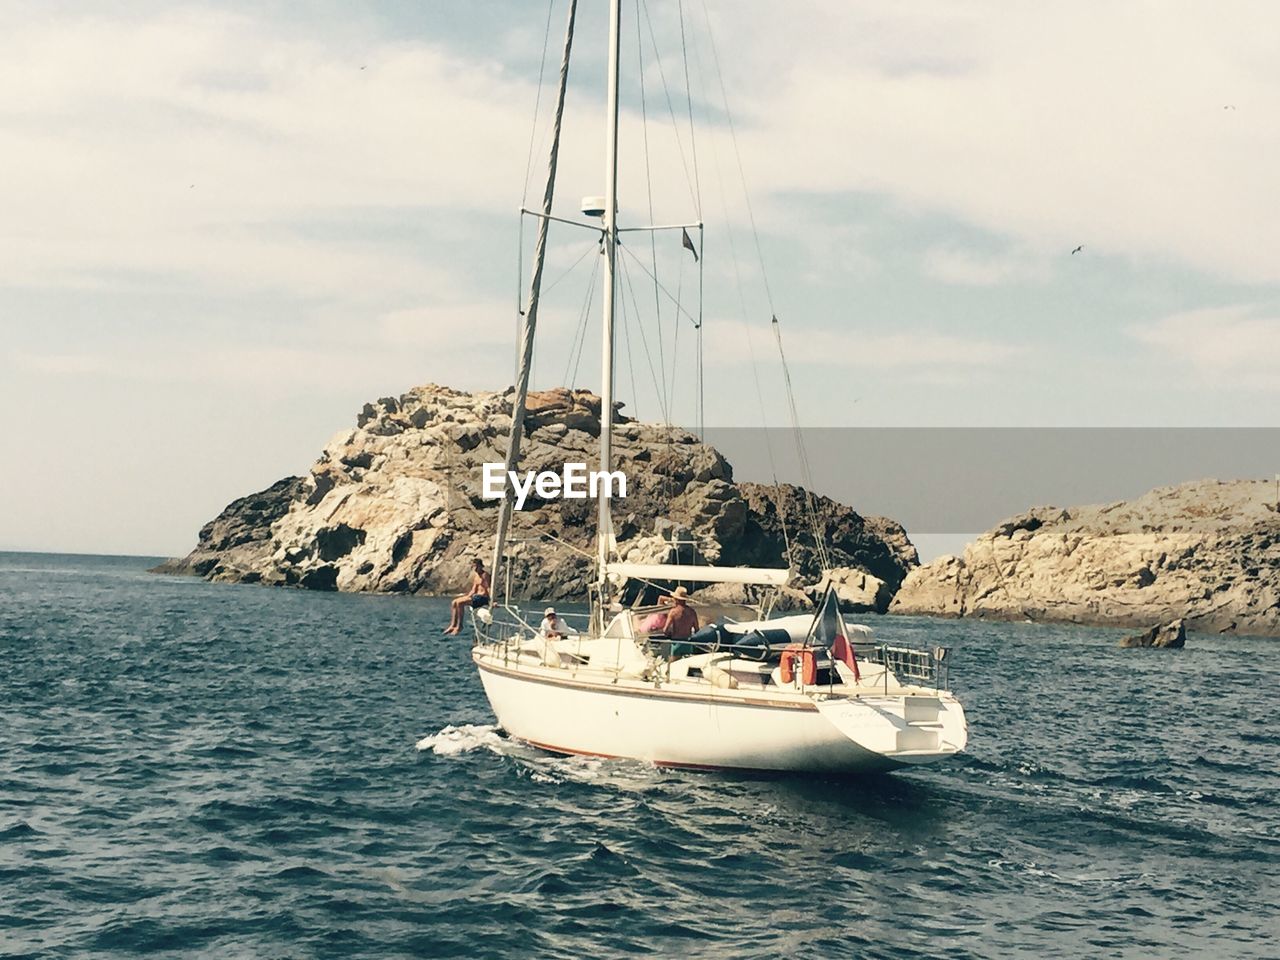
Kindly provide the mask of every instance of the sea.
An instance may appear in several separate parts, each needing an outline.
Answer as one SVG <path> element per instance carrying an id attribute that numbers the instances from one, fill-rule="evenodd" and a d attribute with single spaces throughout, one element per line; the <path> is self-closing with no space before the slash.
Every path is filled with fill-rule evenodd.
<path id="1" fill-rule="evenodd" d="M 969 751 L 937 767 L 859 778 L 733 776 L 659 769 L 640 763 L 557 758 L 509 741 L 496 726 L 469 659 L 466 639 L 441 637 L 448 604 L 425 598 L 322 594 L 148 574 L 153 559 L 4 554 L 0 556 L 0 954 L 6 958 L 829 957 L 1276 957 L 1280 951 L 1280 731 L 1273 703 L 1280 684 L 1280 642 L 1194 635 L 1184 651 L 1119 650 L 1117 630 L 900 618 L 866 619 L 884 638 L 950 646 L 951 683 L 971 718 Z"/>

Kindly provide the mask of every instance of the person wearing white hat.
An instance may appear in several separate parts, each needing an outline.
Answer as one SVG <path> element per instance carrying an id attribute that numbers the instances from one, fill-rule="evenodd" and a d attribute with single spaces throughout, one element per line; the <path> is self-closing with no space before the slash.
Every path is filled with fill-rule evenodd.
<path id="1" fill-rule="evenodd" d="M 544 612 L 544 617 L 539 628 L 539 633 L 543 638 L 553 639 L 564 638 L 567 634 L 567 628 L 564 622 L 557 615 L 554 607 L 548 607 Z"/>

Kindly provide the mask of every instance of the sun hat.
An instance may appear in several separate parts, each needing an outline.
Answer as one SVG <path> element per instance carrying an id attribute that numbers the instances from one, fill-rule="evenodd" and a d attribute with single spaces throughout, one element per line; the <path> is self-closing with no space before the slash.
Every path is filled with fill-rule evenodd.
<path id="1" fill-rule="evenodd" d="M 554 616 L 556 613 L 554 607 L 548 607 L 544 612 L 544 616 Z"/>

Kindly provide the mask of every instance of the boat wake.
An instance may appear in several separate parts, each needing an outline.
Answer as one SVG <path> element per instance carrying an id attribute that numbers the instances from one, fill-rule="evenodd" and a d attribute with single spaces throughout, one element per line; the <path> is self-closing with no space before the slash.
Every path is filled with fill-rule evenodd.
<path id="1" fill-rule="evenodd" d="M 523 775 L 536 782 L 546 784 L 572 783 L 615 786 L 621 789 L 644 789 L 652 786 L 656 768 L 642 762 L 619 761 L 609 762 L 600 758 L 554 755 L 506 737 L 497 725 L 449 724 L 434 734 L 421 737 L 414 746 L 418 752 L 429 752 L 441 757 L 458 757 L 481 750 L 516 761 Z"/>
<path id="2" fill-rule="evenodd" d="M 538 783 L 557 785 L 567 783 L 596 784 L 602 781 L 605 770 L 605 761 L 597 758 L 553 756 L 532 751 L 529 756 L 520 758 L 526 766 L 529 778 Z"/>
<path id="3" fill-rule="evenodd" d="M 503 753 L 506 740 L 499 734 L 497 725 L 477 725 L 465 724 L 460 726 L 448 725 L 435 734 L 426 736 L 417 741 L 416 746 L 417 751 L 430 751 L 438 756 L 454 756 L 471 752 L 480 749 L 486 749 L 495 753 Z"/>

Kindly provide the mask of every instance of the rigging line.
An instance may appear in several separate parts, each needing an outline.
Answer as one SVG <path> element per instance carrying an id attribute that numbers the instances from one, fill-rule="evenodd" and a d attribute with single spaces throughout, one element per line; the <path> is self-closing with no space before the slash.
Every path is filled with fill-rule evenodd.
<path id="1" fill-rule="evenodd" d="M 577 552 L 595 561 L 596 557 L 595 552 L 584 549 L 561 538 L 552 533 L 545 531 L 540 531 L 539 536 L 545 538 Z"/>
<path id="2" fill-rule="evenodd" d="M 698 329 L 698 343 L 697 360 L 699 369 L 698 376 L 698 387 L 699 393 L 698 414 L 699 418 L 698 427 L 699 442 L 705 442 L 705 385 L 706 381 L 704 370 L 705 359 L 702 328 Z"/>
<path id="3" fill-rule="evenodd" d="M 755 386 L 767 456 L 778 506 L 788 564 L 791 563 L 792 543 L 787 523 L 786 501 L 779 478 L 768 423 L 768 417 L 764 401 L 764 392 L 760 376 L 760 366 L 755 353 L 740 263 L 736 253 L 736 241 L 728 212 L 727 193 L 721 168 L 719 152 L 713 138 L 712 145 L 713 162 L 725 223 L 725 230 L 746 339 L 753 381 Z"/>
<path id="4" fill-rule="evenodd" d="M 643 139 L 643 146 L 649 223 L 655 223 L 647 116 L 647 102 L 644 78 L 644 55 L 640 16 L 641 0 L 636 0 L 637 73 L 639 81 Z M 653 266 L 655 311 L 658 346 L 659 365 L 665 391 L 665 351 L 663 342 L 662 317 L 657 277 L 658 273 L 656 250 L 656 231 L 649 231 Z"/>
<path id="5" fill-rule="evenodd" d="M 793 428 L 805 486 L 804 499 L 816 544 L 820 552 L 820 560 L 826 553 L 817 525 L 812 502 L 812 483 L 807 456 L 800 433 L 789 370 L 782 350 L 781 337 L 758 230 L 744 169 L 741 152 L 731 111 L 707 4 L 702 0 L 702 12 L 712 56 L 712 61 L 730 134 L 743 195 L 766 296 L 769 306 L 783 369 Z M 786 543 L 789 539 L 787 533 L 784 500 L 775 469 L 774 482 L 778 495 L 779 513 Z M 761 386 L 752 348 L 752 364 L 763 417 L 764 412 Z M 715 166 L 721 183 L 722 203 L 727 203 L 719 163 Z M 773 463 L 772 448 L 766 427 L 765 434 L 771 467 Z M 734 259 L 735 274 L 738 278 L 741 297 L 741 282 L 735 254 Z M 733 249 L 732 228 L 728 230 L 732 255 Z"/>
<path id="6" fill-rule="evenodd" d="M 568 277 L 585 258 L 593 252 L 598 252 L 598 243 L 594 243 L 587 247 L 583 254 L 578 257 L 560 276 L 543 290 L 544 295 L 552 290 L 561 282 Z"/>
<path id="7" fill-rule="evenodd" d="M 747 344 L 750 363 L 760 409 L 762 430 L 765 441 L 765 446 L 775 493 L 784 540 L 785 557 L 789 567 L 792 561 L 792 544 L 787 523 L 787 514 L 782 486 L 779 480 L 776 463 L 768 428 L 763 397 L 763 392 L 751 334 L 751 326 L 744 321 L 745 337 Z"/>
<path id="8" fill-rule="evenodd" d="M 829 569 L 829 558 L 824 544 L 813 501 L 813 480 L 799 422 L 790 373 L 783 348 L 780 327 L 776 317 L 771 321 L 782 365 L 796 448 L 801 468 L 805 491 L 804 501 L 808 514 L 820 562 L 825 570 Z"/>
<path id="9" fill-rule="evenodd" d="M 701 191 L 697 157 L 696 140 L 693 117 L 693 92 L 690 84 L 688 54 L 685 31 L 685 21 L 683 7 L 684 0 L 678 0 L 678 4 L 681 44 L 690 137 L 691 152 L 695 190 L 695 203 L 699 220 L 702 219 Z"/>
<path id="10" fill-rule="evenodd" d="M 665 403 L 663 392 L 665 388 L 665 383 L 659 384 L 654 368 L 652 357 L 642 323 L 638 321 L 639 331 L 651 378 L 654 382 L 660 413 L 662 414 L 664 422 L 669 424 L 669 408 Z M 630 293 L 637 318 L 641 316 L 629 269 L 625 260 L 620 260 L 625 287 Z"/>
<path id="11" fill-rule="evenodd" d="M 569 388 L 574 384 L 570 378 L 570 370 L 575 381 L 581 356 L 582 346 L 585 341 L 586 329 L 594 297 L 600 258 L 596 258 L 592 273 L 587 286 L 587 291 L 567 357 L 564 377 L 562 383 Z M 576 350 L 578 360 L 574 359 Z"/>
<path id="12" fill-rule="evenodd" d="M 761 424 L 766 427 L 765 434 L 775 485 L 777 481 L 771 446 L 768 442 L 767 419 L 763 395 L 764 394 L 750 330 L 749 318 L 750 312 L 747 305 L 740 261 L 737 256 L 735 234 L 729 214 L 723 173 L 719 161 L 719 152 L 713 139 L 712 150 L 714 159 L 713 168 L 715 170 L 725 225 L 725 230 L 742 320 L 746 331 L 749 354 L 761 417 Z"/>
<path id="13" fill-rule="evenodd" d="M 705 230 L 699 225 L 699 247 L 701 252 L 697 260 L 698 270 L 698 320 L 697 324 L 698 338 L 697 376 L 698 380 L 698 419 L 699 439 L 705 441 L 705 383 L 703 361 L 704 290 Z"/>
<path id="14" fill-rule="evenodd" d="M 513 384 L 517 384 L 519 380 L 519 370 L 521 354 L 521 336 L 525 314 L 524 305 L 523 282 L 523 260 L 525 219 L 521 215 L 519 224 L 518 237 L 518 252 L 516 278 L 516 306 L 515 317 L 516 329 L 514 359 Z"/>
<path id="15" fill-rule="evenodd" d="M 675 409 L 675 392 L 678 375 L 679 348 L 678 348 L 680 328 L 679 324 L 675 324 L 673 334 L 672 365 L 672 376 L 668 396 L 668 410 Z M 683 258 L 681 258 L 678 272 L 676 302 L 676 310 L 681 312 L 680 300 L 682 296 L 684 265 Z"/>
<path id="16" fill-rule="evenodd" d="M 587 288 L 587 294 L 585 298 L 574 341 L 576 345 L 576 358 L 571 347 L 572 370 L 570 374 L 567 367 L 565 384 L 571 387 L 575 384 L 583 351 L 596 291 L 596 280 L 598 275 L 600 259 L 597 257 Z"/>
<path id="17" fill-rule="evenodd" d="M 662 85 L 668 110 L 671 120 L 676 143 L 689 190 L 691 201 L 696 207 L 700 206 L 695 190 L 679 129 L 679 124 L 676 119 L 674 107 L 669 86 L 667 82 L 655 33 L 646 0 L 640 0 L 643 10 Z"/>
<path id="18" fill-rule="evenodd" d="M 529 181 L 531 174 L 541 97 L 544 84 L 546 63 L 554 7 L 556 0 L 549 0 L 545 32 L 540 64 L 538 86 L 535 100 L 533 122 L 532 126 L 522 194 L 522 207 L 527 204 Z"/>
<path id="19" fill-rule="evenodd" d="M 627 358 L 627 364 L 631 385 L 631 396 L 633 408 L 637 419 L 639 419 L 638 405 L 636 404 L 637 392 L 635 382 L 634 366 L 632 352 L 630 348 L 630 315 L 627 310 L 625 295 L 619 298 L 622 309 L 622 331 L 625 342 L 624 350 Z M 636 325 L 641 326 L 641 320 L 636 307 Z M 635 307 L 633 295 L 633 308 Z"/>
<path id="20" fill-rule="evenodd" d="M 656 398 L 662 418 L 664 442 L 669 453 L 672 442 L 672 429 L 666 379 L 659 380 L 654 371 L 653 363 L 642 322 L 639 327 Z M 672 477 L 668 474 L 661 474 L 656 495 L 661 509 L 665 512 L 670 504 L 672 489 Z M 622 263 L 626 287 L 630 292 L 637 315 L 639 317 L 639 308 L 629 267 L 624 259 Z M 630 256 L 641 270 L 648 272 L 643 262 L 634 255 Z M 677 314 L 672 323 L 678 326 L 678 301 Z M 673 357 L 673 379 L 675 375 L 675 362 Z M 630 254 L 626 247 L 619 248 Z"/>
<path id="21" fill-rule="evenodd" d="M 749 191 L 732 113 L 730 109 L 723 75 L 710 19 L 705 0 L 702 0 L 702 10 L 712 54 L 712 58 L 736 160 L 746 206 L 767 299 L 771 314 L 777 314 L 775 308 Z"/>
<path id="22" fill-rule="evenodd" d="M 697 329 L 696 365 L 696 382 L 697 398 L 696 409 L 698 437 L 700 441 L 705 441 L 705 413 L 703 365 L 704 361 L 703 344 L 703 330 L 700 324 Z"/>
<path id="23" fill-rule="evenodd" d="M 578 321 L 578 327 L 572 343 L 576 344 L 580 338 L 585 338 L 585 330 L 587 322 L 587 315 L 592 301 L 593 287 L 599 260 L 597 259 L 594 266 L 588 288 L 588 298 L 582 314 Z M 591 245 L 558 277 L 541 291 L 544 296 L 549 293 L 575 270 L 590 253 L 598 251 L 598 245 Z M 568 387 L 569 368 L 567 359 L 564 384 Z M 571 346 L 569 360 L 573 355 L 573 346 Z"/>
<path id="24" fill-rule="evenodd" d="M 658 282 L 656 277 L 650 272 L 645 264 L 625 246 L 619 245 L 619 249 L 628 255 L 646 275 L 653 279 L 660 289 L 675 306 L 678 314 L 683 314 L 693 325 L 698 326 L 698 318 L 680 306 L 680 301 L 678 296 L 672 294 L 666 286 Z"/>
<path id="25" fill-rule="evenodd" d="M 705 378 L 703 350 L 704 331 L 703 324 L 704 259 L 701 255 L 697 258 L 698 280 L 697 295 L 698 311 L 695 383 L 695 408 L 698 414 L 699 436 L 703 434 L 705 423 L 705 401 L 704 388 Z M 688 51 L 685 55 L 686 79 L 689 106 L 695 177 L 698 189 L 698 200 L 701 207 L 701 181 L 697 161 L 696 142 L 692 119 L 693 112 L 692 85 L 688 78 Z M 698 78 L 698 91 L 706 91 L 705 72 L 703 68 L 703 59 L 696 33 L 690 31 L 694 73 Z M 700 247 L 705 234 L 700 218 L 699 223 L 699 235 Z M 702 110 L 705 119 L 708 111 L 704 103 Z M 683 41 L 683 19 L 682 15 L 682 37 Z"/>
<path id="26" fill-rule="evenodd" d="M 702 208 L 701 184 L 696 143 L 696 130 L 693 119 L 693 85 L 690 79 L 690 53 L 692 54 L 693 72 L 698 78 L 698 91 L 704 91 L 708 88 L 704 78 L 703 60 L 697 36 L 692 30 L 686 43 L 685 23 L 683 12 L 683 0 L 681 0 L 680 15 L 682 50 L 690 128 L 690 134 L 699 215 Z M 694 391 L 694 404 L 699 436 L 703 436 L 705 424 L 705 379 L 703 345 L 704 339 L 703 324 L 704 258 L 700 255 L 696 259 L 698 274 L 697 301 L 698 307 L 698 319 L 695 327 L 696 331 Z M 700 215 L 699 220 L 699 248 L 705 235 Z M 704 105 L 703 112 L 705 118 L 707 111 Z"/>
<path id="27" fill-rule="evenodd" d="M 636 420 L 641 420 L 639 406 L 637 401 L 638 395 L 635 378 L 633 359 L 630 341 L 630 326 L 627 320 L 627 315 L 624 307 L 623 324 L 623 337 L 625 341 L 624 349 L 627 359 L 627 366 L 631 388 L 631 403 Z"/>

